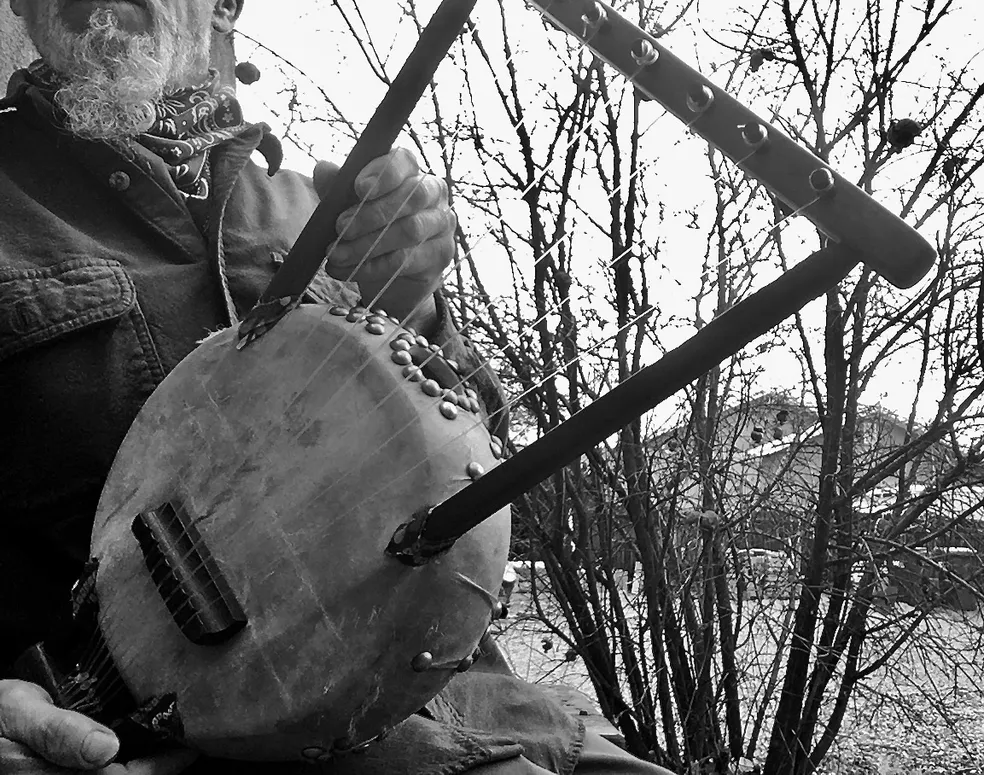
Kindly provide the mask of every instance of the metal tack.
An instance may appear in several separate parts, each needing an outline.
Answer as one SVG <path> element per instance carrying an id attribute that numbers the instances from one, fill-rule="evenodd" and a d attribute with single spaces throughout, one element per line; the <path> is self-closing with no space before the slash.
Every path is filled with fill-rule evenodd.
<path id="1" fill-rule="evenodd" d="M 418 654 L 411 660 L 411 666 L 414 671 L 420 673 L 427 671 L 432 667 L 434 659 L 432 653 L 424 651 Z"/>
<path id="2" fill-rule="evenodd" d="M 686 102 L 687 106 L 690 111 L 697 114 L 703 113 L 709 109 L 714 101 L 714 93 L 709 86 L 697 84 L 687 92 Z"/>
<path id="3" fill-rule="evenodd" d="M 648 39 L 639 39 L 632 44 L 631 49 L 632 58 L 639 67 L 647 67 L 652 65 L 658 60 L 659 52 Z"/>
<path id="4" fill-rule="evenodd" d="M 474 658 L 470 655 L 462 659 L 458 664 L 456 670 L 461 673 L 468 671 L 473 665 L 474 663 Z"/>
<path id="5" fill-rule="evenodd" d="M 456 419 L 458 415 L 458 407 L 446 401 L 442 401 L 440 405 L 440 413 L 446 418 L 450 420 Z"/>
<path id="6" fill-rule="evenodd" d="M 607 19 L 607 13 L 603 7 L 597 3 L 593 3 L 585 9 L 582 19 L 583 24 L 589 29 L 593 29 L 601 26 Z"/>
<path id="7" fill-rule="evenodd" d="M 819 168 L 810 173 L 809 180 L 812 189 L 819 194 L 827 193 L 833 190 L 835 186 L 835 180 L 831 170 L 824 168 Z"/>
<path id="8" fill-rule="evenodd" d="M 444 401 L 457 406 L 459 403 L 459 397 L 457 393 L 450 389 L 446 389 L 443 394 Z"/>
<path id="9" fill-rule="evenodd" d="M 415 342 L 420 346 L 425 348 L 429 347 L 429 342 L 424 336 L 420 335 L 415 335 Z"/>
<path id="10" fill-rule="evenodd" d="M 386 330 L 385 326 L 381 323 L 374 323 L 370 322 L 365 326 L 365 330 L 369 333 L 375 335 L 383 335 Z"/>
<path id="11" fill-rule="evenodd" d="M 403 376 L 411 382 L 421 382 L 425 379 L 422 371 L 418 366 L 410 364 L 404 367 L 403 372 Z"/>
<path id="12" fill-rule="evenodd" d="M 412 356 L 408 351 L 398 350 L 391 353 L 391 358 L 393 362 L 401 366 L 408 366 L 412 364 Z"/>
<path id="13" fill-rule="evenodd" d="M 768 140 L 768 129 L 762 124 L 756 122 L 752 122 L 741 126 L 741 134 L 742 138 L 747 145 L 753 149 L 757 149 L 764 145 Z"/>
<path id="14" fill-rule="evenodd" d="M 466 467 L 466 473 L 472 480 L 476 480 L 480 478 L 484 475 L 485 471 L 484 467 L 480 463 L 472 461 Z"/>
<path id="15" fill-rule="evenodd" d="M 348 310 L 343 307 L 335 305 L 329 309 L 329 314 L 336 316 L 343 317 L 348 314 Z"/>
<path id="16" fill-rule="evenodd" d="M 390 347 L 395 351 L 409 351 L 411 347 L 411 343 L 402 338 L 398 337 L 390 341 Z"/>
<path id="17" fill-rule="evenodd" d="M 427 395 L 435 398 L 441 396 L 443 391 L 441 387 L 437 381 L 432 379 L 427 379 L 422 383 L 421 388 L 423 392 Z"/>

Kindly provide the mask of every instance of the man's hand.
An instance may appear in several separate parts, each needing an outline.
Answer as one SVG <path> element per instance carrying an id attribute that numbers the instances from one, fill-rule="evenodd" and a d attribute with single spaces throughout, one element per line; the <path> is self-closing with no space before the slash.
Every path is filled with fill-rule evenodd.
<path id="1" fill-rule="evenodd" d="M 176 775 L 186 769 L 197 756 L 194 752 L 182 751 L 169 752 L 159 757 L 135 760 L 126 764 L 111 764 L 119 749 L 119 742 L 111 730 L 83 715 L 56 707 L 47 693 L 39 686 L 21 681 L 1 680 L 0 685 L 0 772 L 4 775 L 65 775 L 80 771 L 96 771 L 101 775 Z"/>
<path id="2" fill-rule="evenodd" d="M 448 191 L 444 180 L 421 172 L 413 154 L 403 149 L 398 149 L 369 163 L 355 179 L 355 192 L 361 202 L 340 215 L 336 227 L 341 240 L 328 257 L 327 272 L 336 279 L 357 281 L 364 302 L 370 303 L 391 279 L 396 277 L 375 304 L 401 320 L 417 309 L 408 323 L 422 332 L 429 330 L 437 319 L 432 295 L 439 285 L 443 271 L 450 264 L 455 252 L 454 237 L 457 221 L 448 201 Z M 315 186 L 322 197 L 327 192 L 338 167 L 328 162 L 319 162 L 314 171 Z"/>

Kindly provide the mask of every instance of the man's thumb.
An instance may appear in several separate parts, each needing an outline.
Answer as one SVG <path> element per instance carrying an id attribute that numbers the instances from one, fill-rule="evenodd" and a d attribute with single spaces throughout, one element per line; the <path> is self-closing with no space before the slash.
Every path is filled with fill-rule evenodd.
<path id="1" fill-rule="evenodd" d="M 319 197 L 323 199 L 329 191 L 333 181 L 340 169 L 339 165 L 326 161 L 318 161 L 315 167 L 313 175 L 314 185 Z"/>
<path id="2" fill-rule="evenodd" d="M 112 731 L 84 715 L 56 707 L 43 689 L 30 683 L 15 681 L 2 681 L 0 685 L 0 735 L 24 745 L 46 760 L 63 767 L 83 769 L 93 769 L 106 765 L 115 757 L 119 749 L 119 741 Z"/>

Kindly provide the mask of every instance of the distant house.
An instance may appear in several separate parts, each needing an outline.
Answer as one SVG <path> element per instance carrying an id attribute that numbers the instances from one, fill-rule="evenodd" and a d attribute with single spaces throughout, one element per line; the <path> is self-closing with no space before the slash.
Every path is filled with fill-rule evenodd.
<path id="1" fill-rule="evenodd" d="M 747 566 L 773 564 L 784 554 L 795 567 L 808 542 L 816 504 L 822 453 L 822 429 L 815 409 L 771 393 L 727 410 L 719 420 L 713 455 L 717 496 L 724 504 L 722 520 L 730 526 L 738 548 L 747 552 Z M 977 513 L 984 500 L 984 471 L 974 470 L 934 502 L 906 533 L 906 543 L 929 537 L 955 515 L 964 514 L 967 518 L 959 530 L 933 537 L 923 548 L 961 576 L 973 578 L 981 587 L 979 553 L 984 557 L 984 531 Z M 953 461 L 946 443 L 931 445 L 915 466 L 906 467 L 903 487 L 897 474 L 889 477 L 854 502 L 855 535 L 877 535 L 893 523 L 915 499 L 934 486 Z M 663 471 L 666 487 L 673 487 L 676 509 L 697 509 L 700 503 L 696 442 L 676 429 L 654 439 L 654 467 Z M 857 472 L 868 470 L 907 442 L 907 423 L 882 407 L 864 407 L 858 420 L 854 450 Z M 914 554 L 894 564 L 908 580 L 893 579 L 894 586 L 907 589 L 927 583 L 918 580 L 923 571 L 911 568 L 918 558 Z"/>

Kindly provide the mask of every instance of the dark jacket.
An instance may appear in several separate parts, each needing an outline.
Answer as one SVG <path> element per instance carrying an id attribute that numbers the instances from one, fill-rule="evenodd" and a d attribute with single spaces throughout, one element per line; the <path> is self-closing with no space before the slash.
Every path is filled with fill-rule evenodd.
<path id="1" fill-rule="evenodd" d="M 212 151 L 212 197 L 208 210 L 193 216 L 158 158 L 120 152 L 103 143 L 80 141 L 56 130 L 30 88 L 20 84 L 0 106 L 0 221 L 0 404 L 5 410 L 0 454 L 0 677 L 23 648 L 56 632 L 67 617 L 69 591 L 85 562 L 94 510 L 114 454 L 139 408 L 166 374 L 209 333 L 231 325 L 253 306 L 318 200 L 309 179 L 286 170 L 270 175 L 249 159 L 265 138 L 259 125 Z M 520 749 L 543 766 L 566 772 L 573 768 L 581 733 L 580 726 L 526 685 L 506 675 L 478 671 L 455 679 L 445 694 L 364 755 L 329 767 L 333 772 L 457 772 L 482 761 L 517 755 Z M 442 322 L 434 336 L 457 361 L 479 363 L 469 344 L 453 332 L 442 304 Z M 355 289 L 321 275 L 309 293 L 312 301 L 355 302 Z M 488 405 L 499 400 L 487 377 L 483 397 Z"/>

